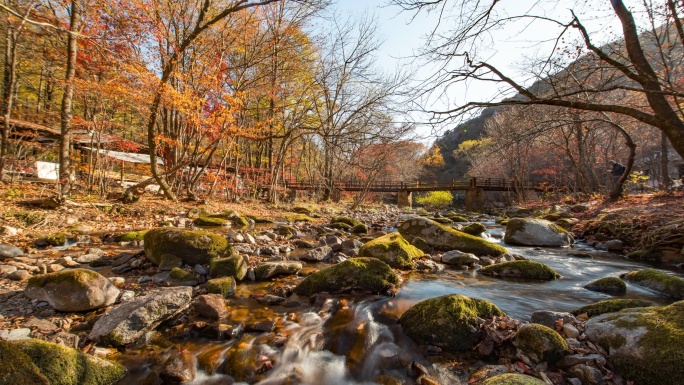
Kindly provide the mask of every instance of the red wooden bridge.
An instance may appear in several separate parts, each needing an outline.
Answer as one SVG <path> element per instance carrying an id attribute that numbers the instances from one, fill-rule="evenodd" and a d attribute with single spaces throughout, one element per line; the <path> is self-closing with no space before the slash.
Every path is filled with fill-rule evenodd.
<path id="1" fill-rule="evenodd" d="M 497 178 L 492 178 L 470 177 L 472 178 L 456 179 L 447 182 L 439 181 L 413 181 L 409 182 L 399 181 L 380 181 L 374 182 L 369 185 L 362 181 L 344 181 L 336 182 L 329 186 L 322 182 L 308 181 L 285 181 L 285 187 L 294 190 L 324 190 L 327 186 L 340 191 L 401 192 L 434 191 L 456 191 L 460 190 L 465 191 L 477 189 L 481 189 L 485 191 L 509 191 L 524 190 L 547 191 L 550 186 L 548 182 L 536 181 L 528 181 L 522 182 L 509 179 Z"/>

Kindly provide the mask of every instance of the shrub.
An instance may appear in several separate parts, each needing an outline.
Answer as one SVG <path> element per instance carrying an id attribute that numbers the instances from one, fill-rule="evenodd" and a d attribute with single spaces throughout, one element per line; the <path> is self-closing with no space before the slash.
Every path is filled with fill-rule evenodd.
<path id="1" fill-rule="evenodd" d="M 416 198 L 416 203 L 430 208 L 439 209 L 445 208 L 451 206 L 454 198 L 451 192 L 445 191 L 434 191 L 422 196 Z"/>

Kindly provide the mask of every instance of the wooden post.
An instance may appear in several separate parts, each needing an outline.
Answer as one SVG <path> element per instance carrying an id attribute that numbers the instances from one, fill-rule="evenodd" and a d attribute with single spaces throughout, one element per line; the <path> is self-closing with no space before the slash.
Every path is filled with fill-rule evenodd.
<path id="1" fill-rule="evenodd" d="M 124 187 L 124 177 L 125 161 L 122 160 L 121 163 L 121 186 Z"/>

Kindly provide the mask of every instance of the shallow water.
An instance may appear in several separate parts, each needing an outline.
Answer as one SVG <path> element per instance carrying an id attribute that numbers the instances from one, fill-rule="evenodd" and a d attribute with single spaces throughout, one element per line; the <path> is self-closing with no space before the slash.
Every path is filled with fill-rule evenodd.
<path id="1" fill-rule="evenodd" d="M 213 342 L 199 335 L 187 334 L 180 339 L 159 339 L 146 347 L 130 349 L 117 358 L 132 371 L 120 384 L 141 383 L 151 370 L 159 370 L 166 356 L 175 349 L 181 349 L 195 356 L 218 350 L 222 352 L 245 346 L 256 351 L 261 356 L 270 358 L 274 368 L 256 378 L 261 385 L 288 384 L 346 384 L 357 385 L 373 383 L 379 374 L 402 379 L 409 378 L 406 368 L 416 361 L 426 369 L 430 378 L 445 384 L 467 383 L 455 373 L 451 360 L 468 358 L 448 356 L 429 356 L 402 333 L 396 319 L 407 309 L 418 301 L 446 294 L 459 294 L 491 301 L 512 317 L 527 320 L 535 310 L 569 311 L 590 303 L 616 297 L 587 290 L 582 287 L 595 279 L 653 266 L 627 260 L 620 256 L 596 250 L 580 242 L 569 248 L 532 248 L 507 245 L 501 242 L 503 230 L 497 226 L 488 230 L 489 240 L 504 245 L 511 252 L 550 266 L 561 275 L 560 279 L 548 282 L 521 280 L 505 280 L 482 276 L 471 270 L 465 271 L 450 269 L 434 274 L 406 274 L 395 298 L 372 296 L 336 296 L 350 301 L 338 311 L 314 313 L 308 298 L 290 297 L 287 301 L 300 301 L 300 306 L 289 308 L 281 306 L 267 307 L 259 304 L 249 296 L 269 293 L 274 285 L 295 284 L 303 278 L 290 277 L 272 282 L 243 282 L 238 285 L 235 297 L 227 301 L 232 312 L 227 324 L 248 323 L 277 319 L 275 333 L 289 337 L 284 346 L 274 349 L 265 333 L 247 333 L 238 341 Z M 670 299 L 644 288 L 628 283 L 627 293 L 619 298 L 645 299 L 661 304 L 672 303 Z M 233 384 L 231 377 L 220 374 L 211 375 L 200 370 L 192 385 Z M 593 259 L 574 257 L 571 253 L 591 253 Z M 329 299 L 324 308 L 334 306 Z M 308 267 L 324 267 L 310 263 Z M 299 322 L 288 321 L 294 316 Z"/>

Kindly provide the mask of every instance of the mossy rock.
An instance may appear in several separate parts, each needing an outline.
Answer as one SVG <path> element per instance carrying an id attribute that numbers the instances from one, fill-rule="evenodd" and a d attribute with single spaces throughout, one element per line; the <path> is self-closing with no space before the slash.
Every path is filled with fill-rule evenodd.
<path id="1" fill-rule="evenodd" d="M 379 259 L 394 268 L 405 269 L 411 269 L 415 268 L 415 264 L 414 260 L 423 256 L 423 251 L 408 243 L 398 232 L 394 232 L 375 239 L 366 243 L 359 249 L 359 257 L 370 257 Z"/>
<path id="2" fill-rule="evenodd" d="M 80 268 L 78 269 L 66 270 L 34 276 L 29 279 L 23 294 L 29 298 L 47 302 L 53 308 L 59 311 L 70 312 L 76 312 L 92 310 L 111 305 L 116 301 L 120 292 L 110 280 L 95 271 Z"/>
<path id="3" fill-rule="evenodd" d="M 349 217 L 341 216 L 339 217 L 333 217 L 330 222 L 331 225 L 337 223 L 343 223 L 348 225 L 351 227 L 357 226 L 358 225 L 363 224 L 363 223 L 355 219 Z"/>
<path id="4" fill-rule="evenodd" d="M 172 269 L 182 267 L 183 263 L 182 259 L 174 255 L 170 254 L 165 254 L 161 256 L 158 268 L 159 271 L 171 271 Z"/>
<path id="5" fill-rule="evenodd" d="M 449 225 L 453 224 L 454 220 L 453 222 L 451 219 L 443 217 L 438 217 L 440 218 L 430 218 L 433 220 L 438 223 L 443 224 Z"/>
<path id="6" fill-rule="evenodd" d="M 0 385 L 11 385 L 15 384 L 36 385 L 50 385 L 48 379 L 41 373 L 39 368 L 32 362 L 30 357 L 14 345 L 6 341 L 0 340 Z"/>
<path id="7" fill-rule="evenodd" d="M 514 245 L 533 246 L 561 247 L 571 245 L 574 241 L 573 237 L 568 231 L 554 223 L 543 219 L 517 218 L 511 218 L 507 224 L 503 242 Z"/>
<path id="8" fill-rule="evenodd" d="M 293 212 L 307 215 L 311 215 L 313 212 L 313 210 L 307 207 L 303 206 L 297 206 L 292 209 Z"/>
<path id="9" fill-rule="evenodd" d="M 580 221 L 579 220 L 575 218 L 562 218 L 554 222 L 556 223 L 556 224 L 564 229 L 569 230 L 576 224 Z"/>
<path id="10" fill-rule="evenodd" d="M 62 232 L 58 232 L 47 236 L 45 240 L 49 245 L 54 246 L 61 246 L 65 245 L 67 240 L 68 236 L 66 233 Z"/>
<path id="11" fill-rule="evenodd" d="M 478 236 L 485 232 L 487 228 L 486 227 L 486 226 L 481 223 L 477 222 L 468 225 L 463 228 L 463 232 L 474 236 Z"/>
<path id="12" fill-rule="evenodd" d="M 350 230 L 351 233 L 356 234 L 364 234 L 368 233 L 368 227 L 364 224 L 358 224 L 360 225 L 353 226 Z"/>
<path id="13" fill-rule="evenodd" d="M 570 351 L 570 347 L 562 336 L 552 329 L 546 326 L 539 324 L 527 324 L 520 328 L 514 335 L 511 340 L 515 347 L 520 350 L 535 363 L 545 362 L 554 363 L 565 355 Z"/>
<path id="14" fill-rule="evenodd" d="M 283 226 L 278 227 L 277 232 L 280 235 L 287 237 L 291 237 L 298 234 L 298 229 L 292 226 L 287 225 L 283 225 Z"/>
<path id="15" fill-rule="evenodd" d="M 242 342 L 240 342 L 231 347 L 227 353 L 223 373 L 231 376 L 236 382 L 247 383 L 251 383 L 255 382 L 258 366 L 259 354 L 253 346 Z"/>
<path id="16" fill-rule="evenodd" d="M 231 218 L 231 223 L 232 221 L 233 226 L 238 227 L 248 227 L 250 224 L 249 220 L 247 218 L 238 216 L 236 217 Z"/>
<path id="17" fill-rule="evenodd" d="M 453 215 L 446 218 L 450 219 L 453 223 L 454 222 L 462 223 L 469 222 L 468 218 L 465 217 L 460 215 Z"/>
<path id="18" fill-rule="evenodd" d="M 497 276 L 503 278 L 517 278 L 537 280 L 545 280 L 545 281 L 557 279 L 561 276 L 547 265 L 537 262 L 526 260 L 521 260 L 519 261 L 510 261 L 484 267 L 478 271 L 481 274 L 491 276 Z"/>
<path id="19" fill-rule="evenodd" d="M 198 281 L 195 275 L 189 272 L 177 267 L 175 267 L 170 271 L 169 276 L 171 279 L 182 285 L 187 285 L 192 286 L 197 285 Z"/>
<path id="20" fill-rule="evenodd" d="M 571 313 L 576 316 L 586 313 L 589 317 L 593 317 L 608 313 L 614 313 L 627 308 L 647 307 L 655 305 L 653 302 L 649 301 L 634 299 L 612 299 L 601 301 L 573 310 Z"/>
<path id="21" fill-rule="evenodd" d="M 314 219 L 305 214 L 301 214 L 295 213 L 293 214 L 286 214 L 285 217 L 286 220 L 291 223 L 302 222 L 312 222 L 315 220 Z"/>
<path id="22" fill-rule="evenodd" d="M 206 282 L 206 288 L 208 293 L 215 294 L 219 294 L 226 298 L 231 297 L 234 295 L 236 287 L 236 280 L 232 277 L 221 277 L 217 278 L 211 279 Z"/>
<path id="23" fill-rule="evenodd" d="M 352 227 L 349 224 L 345 223 L 339 222 L 337 223 L 333 223 L 328 225 L 330 228 L 339 230 L 350 231 Z"/>
<path id="24" fill-rule="evenodd" d="M 248 268 L 245 259 L 241 256 L 233 256 L 231 257 L 214 259 L 210 263 L 210 268 L 209 268 L 211 277 L 215 278 L 224 277 L 234 277 L 237 281 L 243 280 L 247 273 Z"/>
<path id="25" fill-rule="evenodd" d="M 650 269 L 634 271 L 625 274 L 622 278 L 628 281 L 654 290 L 676 299 L 684 299 L 684 279 L 671 275 L 661 271 Z"/>
<path id="26" fill-rule="evenodd" d="M 197 226 L 208 227 L 212 227 L 216 226 L 218 227 L 223 226 L 227 226 L 231 223 L 229 220 L 219 217 L 201 216 L 197 218 L 192 222 Z"/>
<path id="27" fill-rule="evenodd" d="M 141 230 L 143 231 L 138 231 L 128 232 L 120 235 L 116 237 L 116 241 L 121 242 L 126 242 L 139 241 L 143 240 L 144 236 L 147 232 L 147 230 Z"/>
<path id="28" fill-rule="evenodd" d="M 163 254 L 171 254 L 181 258 L 186 263 L 190 265 L 200 264 L 207 265 L 212 259 L 229 255 L 233 253 L 232 247 L 224 237 L 218 234 L 200 230 L 185 230 L 173 228 L 155 228 L 147 232 L 144 237 L 144 247 L 147 258 L 154 263 L 158 265 Z"/>
<path id="29" fill-rule="evenodd" d="M 606 277 L 594 281 L 584 286 L 587 289 L 593 291 L 609 293 L 616 294 L 622 294 L 626 293 L 626 286 L 625 282 L 620 279 L 616 277 Z"/>
<path id="30" fill-rule="evenodd" d="M 390 266 L 378 259 L 374 258 L 361 257 L 359 258 L 352 258 L 333 266 L 328 267 L 310 275 L 295 288 L 295 292 L 301 295 L 311 295 L 321 292 L 330 292 L 334 293 L 351 291 L 352 290 L 362 290 L 377 293 L 384 293 L 399 283 L 400 279 Z"/>
<path id="31" fill-rule="evenodd" d="M 411 307 L 401 316 L 400 321 L 403 331 L 417 343 L 437 346 L 449 351 L 468 351 L 482 338 L 481 325 L 482 319 L 494 316 L 500 316 L 505 315 L 498 307 L 489 301 L 474 299 L 461 295 L 454 294 L 429 299 L 419 302 Z"/>
<path id="32" fill-rule="evenodd" d="M 522 374 L 514 373 L 506 373 L 492 377 L 480 383 L 480 385 L 545 385 L 547 384 L 543 381 L 534 377 Z"/>
<path id="33" fill-rule="evenodd" d="M 255 222 L 253 223 L 273 223 L 276 222 L 272 219 L 268 218 L 264 218 L 258 217 L 254 215 L 245 215 L 244 217 L 253 221 Z"/>
<path id="34" fill-rule="evenodd" d="M 48 380 L 51 385 L 107 385 L 115 383 L 126 374 L 126 369 L 120 364 L 82 353 L 75 349 L 49 342 L 33 339 L 11 342 L 24 353 L 25 353 Z"/>
<path id="35" fill-rule="evenodd" d="M 684 301 L 680 301 L 666 306 L 625 309 L 616 313 L 606 314 L 590 319 L 585 325 L 585 333 L 591 341 L 600 345 L 609 353 L 608 358 L 620 375 L 626 380 L 633 381 L 635 385 L 680 385 L 684 376 L 684 350 L 681 345 L 684 340 Z"/>
<path id="36" fill-rule="evenodd" d="M 423 239 L 419 237 L 415 237 L 411 243 L 414 246 L 424 252 L 429 252 L 431 248 L 428 243 L 428 242 Z"/>
<path id="37" fill-rule="evenodd" d="M 452 228 L 424 218 L 413 218 L 406 221 L 399 226 L 399 231 L 405 239 L 411 242 L 417 237 L 426 240 L 429 245 L 433 248 L 440 251 L 446 251 L 457 250 L 467 253 L 472 253 L 479 256 L 484 256 L 488 255 L 495 256 L 506 254 L 507 250 L 501 246 L 478 237 L 458 231 Z"/>

